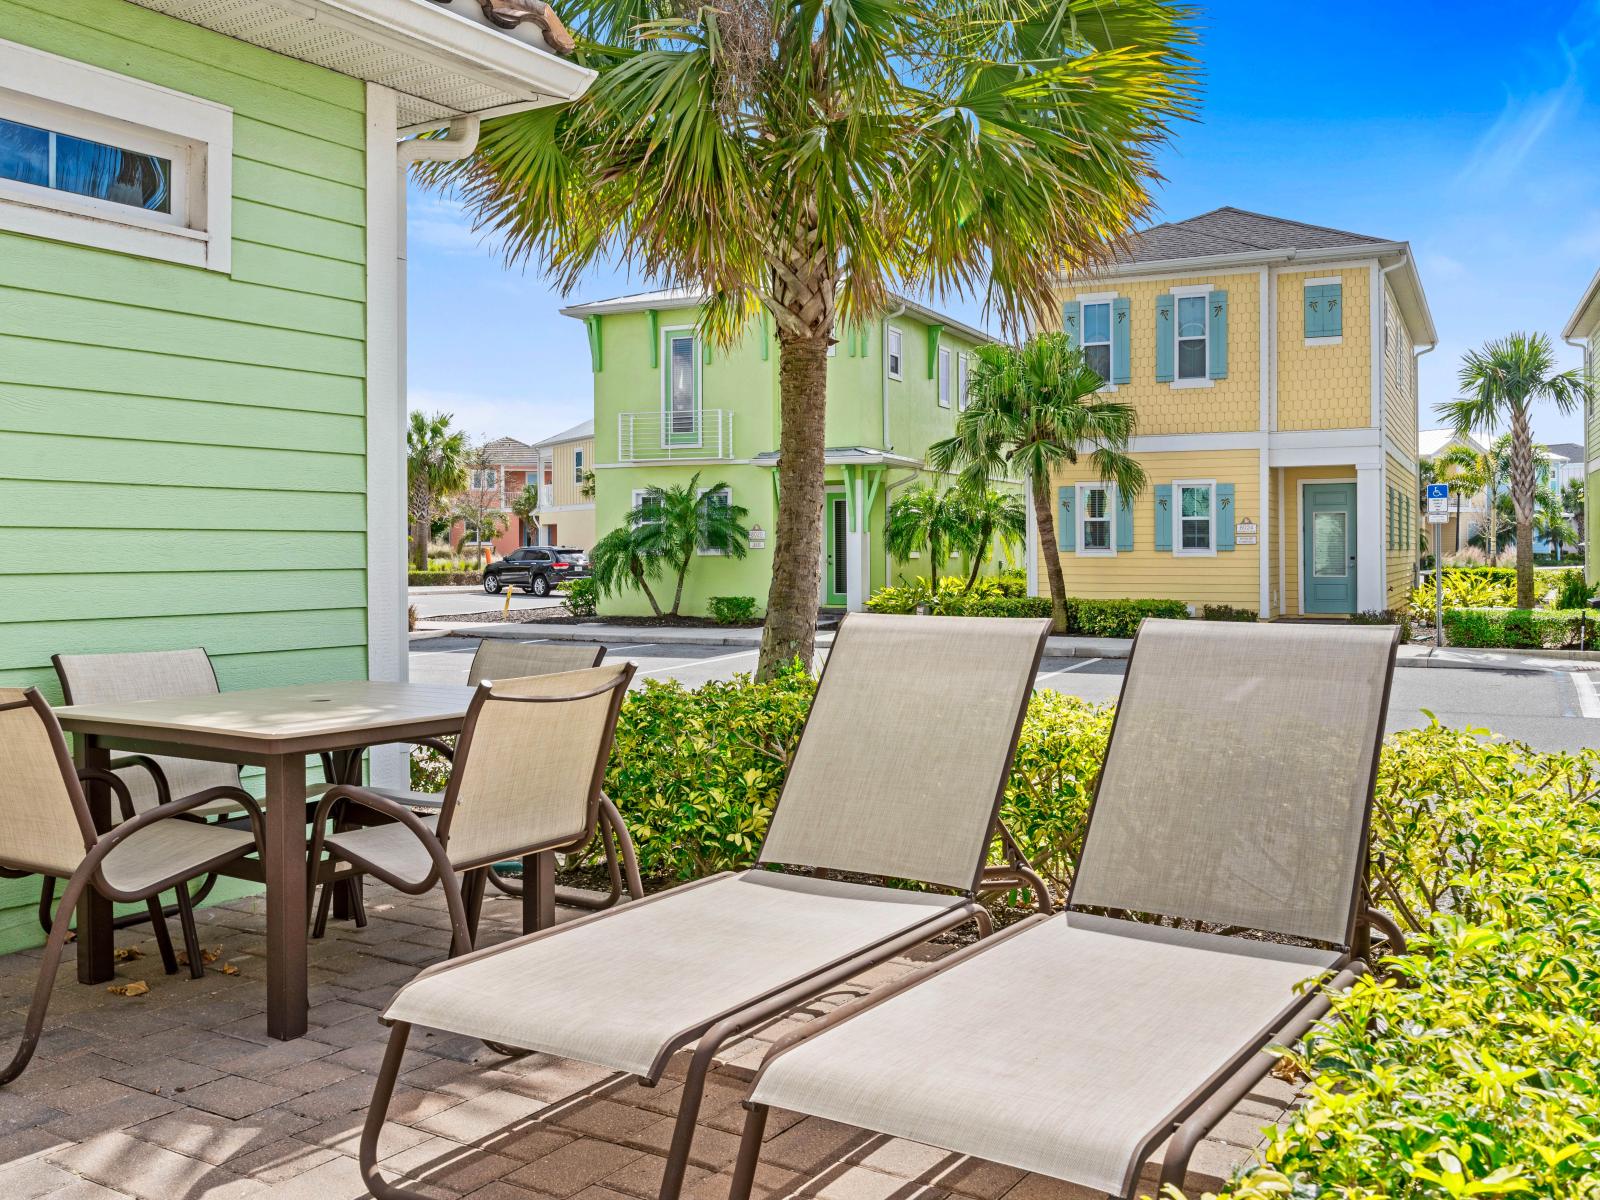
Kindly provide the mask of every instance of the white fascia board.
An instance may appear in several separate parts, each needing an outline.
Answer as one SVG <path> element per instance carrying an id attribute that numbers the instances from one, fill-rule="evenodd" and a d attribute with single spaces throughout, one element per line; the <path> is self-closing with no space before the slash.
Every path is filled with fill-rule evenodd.
<path id="1" fill-rule="evenodd" d="M 1057 274 L 1056 281 L 1060 284 L 1092 282 L 1124 278 L 1215 273 L 1232 268 L 1258 268 L 1264 265 L 1295 263 L 1310 266 L 1318 263 L 1390 257 L 1407 251 L 1407 243 L 1384 243 L 1358 244 L 1312 249 L 1262 250 L 1108 265 L 1074 274 Z"/>
<path id="2" fill-rule="evenodd" d="M 1586 337 L 1600 325 L 1600 270 L 1591 279 L 1571 317 L 1563 329 L 1562 336 L 1567 339 L 1577 339 Z"/>

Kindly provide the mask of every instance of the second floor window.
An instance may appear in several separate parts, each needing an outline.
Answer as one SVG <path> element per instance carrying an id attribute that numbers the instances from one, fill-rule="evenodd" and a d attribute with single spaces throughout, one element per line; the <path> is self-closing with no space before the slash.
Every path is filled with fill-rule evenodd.
<path id="1" fill-rule="evenodd" d="M 574 482 L 581 484 L 584 480 L 584 452 L 580 449 L 574 452 Z"/>
<path id="2" fill-rule="evenodd" d="M 965 411 L 969 402 L 969 356 L 965 354 L 960 354 L 957 361 L 957 402 L 959 411 Z"/>
<path id="3" fill-rule="evenodd" d="M 553 483 L 553 458 L 546 458 L 542 464 L 542 480 L 545 485 L 549 485 Z"/>
<path id="4" fill-rule="evenodd" d="M 496 490 L 498 486 L 498 474 L 495 468 L 473 469 L 470 474 L 469 486 L 474 490 Z"/>
<path id="5" fill-rule="evenodd" d="M 952 366 L 951 353 L 947 348 L 940 348 L 938 352 L 938 405 L 948 409 L 951 405 Z"/>
<path id="6" fill-rule="evenodd" d="M 1207 378 L 1207 296 L 1181 296 L 1177 301 L 1177 378 L 1181 380 Z"/>
<path id="7" fill-rule="evenodd" d="M 899 380 L 903 379 L 903 345 L 901 329 L 894 327 L 888 327 L 886 334 L 886 366 L 889 379 Z"/>
<path id="8" fill-rule="evenodd" d="M 691 443 L 697 440 L 699 431 L 697 405 L 697 375 L 695 338 L 692 333 L 668 335 L 668 371 L 666 405 L 667 436 L 672 442 Z"/>
<path id="9" fill-rule="evenodd" d="M 1087 363 L 1105 381 L 1110 381 L 1112 372 L 1112 333 L 1111 306 L 1109 302 L 1085 303 L 1082 307 L 1082 348 Z"/>

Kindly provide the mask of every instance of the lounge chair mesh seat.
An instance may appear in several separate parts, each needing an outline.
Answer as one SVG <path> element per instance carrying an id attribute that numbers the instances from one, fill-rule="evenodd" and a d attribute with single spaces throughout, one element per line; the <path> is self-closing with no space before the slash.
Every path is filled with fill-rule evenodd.
<path id="1" fill-rule="evenodd" d="M 574 1058 L 642 1076 L 650 1071 L 664 1043 L 707 1017 L 734 1008 L 951 907 L 951 897 L 765 872 L 721 876 L 670 892 L 671 903 L 647 900 L 508 951 L 496 947 L 451 963 L 401 989 L 384 1017 Z"/>
<path id="2" fill-rule="evenodd" d="M 111 887 L 124 892 L 139 892 L 181 869 L 197 874 L 203 866 L 230 860 L 255 847 L 255 838 L 250 829 L 240 829 L 181 819 L 175 819 L 155 824 L 134 834 L 107 854 L 102 866 L 102 875 Z"/>
<path id="3" fill-rule="evenodd" d="M 1269 1027 L 1299 983 L 1335 963 L 1338 953 L 1255 943 L 1243 954 L 1236 939 L 1069 913 L 1042 923 L 779 1056 L 761 1077 L 753 1097 L 757 1102 L 822 1117 L 1068 1180 L 1115 1195 L 1123 1193 L 1127 1167 L 1145 1139 L 1196 1085 L 1226 1065 L 1236 1048 Z"/>
<path id="4" fill-rule="evenodd" d="M 996 941 L 876 1004 L 869 997 L 812 1038 L 801 1037 L 767 1057 L 751 1094 L 755 1104 L 815 1115 L 1008 1164 L 1121 1196 L 1129 1194 L 1149 1153 L 1216 1087 L 1249 1061 L 1266 1070 L 1257 1048 L 1309 999 L 1298 986 L 1350 961 L 1375 758 L 1383 723 L 1395 635 L 1390 628 L 1230 625 L 1147 620 L 1137 637 L 1067 911 Z M 1322 950 L 1163 926 L 1125 918 L 1140 913 L 1326 942 Z"/>

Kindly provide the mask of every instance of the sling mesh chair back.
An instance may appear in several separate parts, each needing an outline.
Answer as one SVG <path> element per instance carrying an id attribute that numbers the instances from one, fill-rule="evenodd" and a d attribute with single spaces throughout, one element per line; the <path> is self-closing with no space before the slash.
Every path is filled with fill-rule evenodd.
<path id="1" fill-rule="evenodd" d="M 481 890 L 482 871 L 498 861 L 586 845 L 593 834 L 599 810 L 601 784 L 620 706 L 635 668 L 626 663 L 555 674 L 481 682 L 469 707 L 436 826 L 393 798 L 353 785 L 338 785 L 323 797 L 314 819 L 312 862 L 319 862 L 323 850 L 403 891 L 416 895 L 443 884 L 452 922 L 455 952 L 471 947 L 475 917 L 470 921 L 456 873 L 475 872 L 474 885 Z M 344 802 L 389 818 L 388 822 L 325 833 L 329 809 Z"/>
<path id="2" fill-rule="evenodd" d="M 1361 904 L 1365 838 L 1395 642 L 1393 629 L 1145 621 L 1130 662 L 1066 913 L 1027 921 L 807 1026 L 775 1046 L 758 1075 L 731 1200 L 748 1200 L 767 1110 L 776 1106 L 997 1161 L 1119 1196 L 1131 1195 L 1153 1150 L 1168 1137 L 1162 1180 L 1180 1185 L 1192 1147 L 1271 1066 L 1261 1047 L 1294 1038 L 1326 1009 L 1324 995 L 1297 987 L 1308 979 L 1348 982 Z M 1230 935 L 1217 929 L 1281 935 L 1267 940 Z"/>
<path id="3" fill-rule="evenodd" d="M 480 642 L 469 669 L 468 684 L 474 686 L 485 680 L 517 678 L 574 671 L 599 666 L 605 657 L 606 647 L 579 643 L 514 641 L 506 639 L 483 638 Z"/>
<path id="4" fill-rule="evenodd" d="M 1049 622 L 851 614 L 840 624 L 755 869 L 713 876 L 434 967 L 400 990 L 385 1014 L 395 1028 L 362 1141 L 366 1183 L 381 1200 L 413 1195 L 387 1182 L 376 1170 L 377 1136 L 412 1024 L 580 1060 L 656 1081 L 676 1052 L 693 1044 L 659 1194 L 672 1200 L 681 1190 L 707 1072 L 718 1049 L 743 1031 L 959 924 L 988 919 L 974 898 Z M 860 882 L 861 876 L 916 880 L 950 889 L 943 894 Z M 763 869 L 778 864 L 811 870 L 807 875 Z"/>
<path id="5" fill-rule="evenodd" d="M 52 888 L 56 879 L 67 880 L 62 899 L 50 927 L 21 1043 L 8 1064 L 0 1068 L 0 1085 L 20 1075 L 36 1048 L 76 903 L 89 886 L 116 902 L 146 901 L 151 909 L 163 962 L 169 974 L 178 969 L 157 898 L 164 889 L 184 890 L 189 880 L 257 849 L 260 813 L 247 798 L 244 804 L 252 823 L 248 832 L 181 818 L 216 798 L 211 790 L 135 812 L 128 783 L 114 773 L 74 769 L 58 722 L 38 691 L 0 688 L 0 875 L 13 878 L 41 873 Z M 81 780 L 112 789 L 123 819 L 109 833 L 98 834 Z M 187 947 L 193 960 L 201 956 L 196 938 Z"/>

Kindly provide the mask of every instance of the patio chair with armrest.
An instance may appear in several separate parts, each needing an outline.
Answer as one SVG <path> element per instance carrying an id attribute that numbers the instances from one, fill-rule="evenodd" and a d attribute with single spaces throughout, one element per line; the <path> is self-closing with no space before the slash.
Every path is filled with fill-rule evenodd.
<path id="1" fill-rule="evenodd" d="M 590 842 L 599 819 L 601 787 L 621 702 L 635 671 L 630 663 L 560 673 L 480 682 L 467 712 L 439 813 L 419 814 L 394 797 L 351 784 L 336 785 L 323 796 L 314 816 L 310 855 L 314 869 L 321 864 L 323 853 L 408 894 L 419 895 L 442 886 L 452 926 L 452 955 L 466 952 L 474 943 L 486 875 L 495 863 L 582 848 Z M 331 811 L 346 805 L 384 819 L 327 831 Z"/>
<path id="2" fill-rule="evenodd" d="M 1327 991 L 1347 986 L 1362 969 L 1368 919 L 1364 886 L 1367 830 L 1396 642 L 1395 630 L 1370 627 L 1247 626 L 1146 620 L 1136 638 L 1072 890 L 1062 914 L 1036 917 L 811 1023 L 772 1047 L 754 1081 L 730 1200 L 749 1200 L 769 1108 L 813 1115 L 1038 1173 L 1118 1196 L 1132 1196 L 1147 1160 L 1166 1141 L 1161 1181 L 1181 1186 L 1192 1149 L 1273 1064 L 1263 1047 L 1296 1039 L 1328 1009 Z"/>
<path id="3" fill-rule="evenodd" d="M 520 678 L 599 667 L 607 654 L 604 646 L 578 643 L 540 642 L 487 638 L 480 640 L 469 668 L 468 683 L 473 687 L 486 680 Z M 604 909 L 618 902 L 625 891 L 632 900 L 644 894 L 634 844 L 616 807 L 602 790 L 599 799 L 598 831 L 609 876 L 610 894 L 596 899 L 591 893 L 562 888 L 557 892 L 559 902 L 587 909 Z M 369 790 L 400 803 L 420 816 L 437 815 L 443 803 L 444 793 L 372 786 Z M 335 830 L 387 821 L 376 812 L 348 805 L 338 805 L 329 810 Z M 325 887 L 317 904 L 312 937 L 323 937 L 331 909 L 332 891 Z M 491 867 L 485 877 L 488 883 L 510 896 L 523 895 L 523 880 L 505 877 Z M 454 760 L 455 747 L 439 738 L 420 738 L 407 743 L 431 748 L 447 760 Z M 358 927 L 366 924 L 360 901 L 360 878 L 350 881 Z M 359 769 L 359 755 L 348 760 L 351 769 Z M 359 778 L 349 776 L 342 782 L 359 783 Z"/>
<path id="4" fill-rule="evenodd" d="M 359 1150 L 363 1177 L 379 1200 L 406 1200 L 417 1195 L 384 1179 L 376 1164 L 378 1140 L 413 1025 L 597 1064 L 656 1084 L 675 1054 L 692 1046 L 660 1189 L 662 1200 L 675 1200 L 682 1188 L 708 1072 L 719 1049 L 759 1025 L 876 965 L 970 921 L 993 927 L 976 896 L 986 885 L 985 862 L 1049 622 L 850 614 L 840 625 L 754 869 L 713 876 L 441 964 L 400 989 L 383 1017 L 393 1028 Z M 993 877 L 993 886 L 1015 885 L 1013 866 Z M 894 880 L 922 882 L 930 891 L 888 886 Z"/>
<path id="5" fill-rule="evenodd" d="M 231 796 L 231 787 L 216 787 L 137 811 L 129 784 L 118 774 L 73 766 L 59 723 L 38 690 L 0 688 L 0 875 L 13 879 L 40 873 L 50 882 L 64 878 L 67 883 L 51 924 L 21 1042 L 9 1063 L 0 1070 L 0 1085 L 11 1082 L 24 1070 L 36 1049 L 76 904 L 88 887 L 112 901 L 148 903 L 166 972 L 175 974 L 177 965 L 160 907 L 159 894 L 168 889 L 183 892 L 190 881 L 257 849 L 261 815 L 251 798 Z M 107 833 L 95 830 L 83 784 L 106 786 L 116 796 L 123 820 Z M 210 824 L 193 816 L 224 799 L 249 815 L 249 831 Z M 183 929 L 191 965 L 203 958 L 190 920 Z"/>

